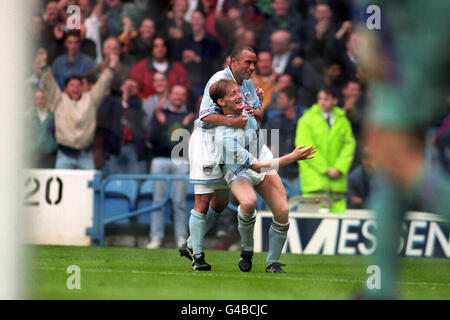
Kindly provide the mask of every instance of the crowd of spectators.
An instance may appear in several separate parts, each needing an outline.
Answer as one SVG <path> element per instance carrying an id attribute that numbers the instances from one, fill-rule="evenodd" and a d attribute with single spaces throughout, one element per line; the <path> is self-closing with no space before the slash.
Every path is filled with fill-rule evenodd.
<path id="1" fill-rule="evenodd" d="M 197 117 L 199 103 L 207 80 L 217 71 L 228 65 L 230 50 L 237 45 L 251 45 L 258 53 L 258 62 L 252 80 L 255 86 L 263 87 L 265 94 L 263 104 L 266 112 L 261 127 L 280 130 L 280 153 L 290 150 L 295 143 L 297 126 L 303 114 L 318 102 L 318 92 L 324 88 L 336 97 L 336 106 L 349 121 L 357 145 L 348 171 L 359 170 L 352 176 L 352 181 L 363 175 L 365 180 L 367 152 L 361 157 L 363 148 L 362 129 L 366 107 L 370 92 L 356 53 L 360 41 L 352 23 L 353 0 L 94 0 L 30 1 L 31 10 L 29 36 L 35 57 L 40 47 L 46 50 L 46 62 L 54 79 L 47 70 L 42 71 L 43 79 L 36 79 L 36 65 L 30 65 L 30 74 L 35 73 L 31 82 L 33 105 L 29 113 L 33 134 L 30 146 L 35 166 L 54 169 L 57 158 L 85 155 L 94 159 L 86 167 L 101 170 L 106 174 L 117 173 L 158 173 L 158 168 L 169 169 L 167 157 L 175 143 L 164 139 L 179 126 L 192 129 L 192 120 Z M 438 144 L 442 161 L 448 166 L 448 116 L 434 142 Z M 67 21 L 70 16 L 66 8 L 76 4 L 80 10 L 79 29 L 69 29 Z M 300 188 L 298 166 L 284 168 L 280 175 Z M 80 97 L 64 96 L 69 83 L 75 83 Z M 185 96 L 182 104 L 172 101 L 173 90 L 182 91 Z M 82 115 L 67 108 L 86 103 L 87 110 Z M 350 207 L 361 207 L 365 200 L 361 198 L 354 203 Z M 153 166 L 152 160 L 159 159 L 163 165 Z M 65 123 L 70 123 L 75 132 L 70 132 Z M 114 56 L 120 57 L 118 62 L 111 64 Z M 167 125 L 171 121 L 177 122 L 176 127 Z M 84 101 L 70 104 L 69 99 Z M 107 68 L 114 72 L 114 76 L 108 73 Z M 90 132 L 80 133 L 81 128 Z M 316 144 L 318 154 L 322 151 Z M 73 168 L 83 168 L 74 164 Z"/>

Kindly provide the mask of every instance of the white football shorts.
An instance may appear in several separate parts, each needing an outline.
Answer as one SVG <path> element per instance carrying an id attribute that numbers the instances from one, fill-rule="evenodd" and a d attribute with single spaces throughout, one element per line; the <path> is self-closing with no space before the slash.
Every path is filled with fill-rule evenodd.
<path id="1" fill-rule="evenodd" d="M 264 179 L 266 175 L 271 174 L 275 174 L 277 170 L 271 170 L 258 173 L 250 169 L 248 169 L 243 173 L 237 176 L 231 170 L 226 167 L 223 168 L 224 174 L 224 179 L 229 186 L 234 182 L 240 179 L 246 179 L 251 182 L 253 186 L 259 185 Z M 264 144 L 261 149 L 261 153 L 258 160 L 265 161 L 273 159 L 273 155 L 269 148 Z"/>
<path id="2" fill-rule="evenodd" d="M 220 165 L 222 160 L 222 152 L 216 148 L 214 141 L 215 128 L 210 129 L 196 128 L 192 134 L 189 143 L 189 159 L 190 167 L 189 178 L 191 183 L 194 184 L 194 190 L 195 194 L 213 193 L 215 189 L 228 189 L 228 185 L 223 179 L 223 173 Z"/>

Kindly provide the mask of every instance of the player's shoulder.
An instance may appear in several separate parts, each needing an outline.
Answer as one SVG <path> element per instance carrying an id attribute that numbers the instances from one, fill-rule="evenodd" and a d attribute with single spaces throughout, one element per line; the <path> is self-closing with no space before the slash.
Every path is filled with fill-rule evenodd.
<path id="1" fill-rule="evenodd" d="M 207 85 L 211 85 L 219 80 L 224 78 L 228 78 L 227 76 L 226 69 L 222 69 L 224 70 L 217 71 L 210 79 L 207 84 Z"/>
<path id="2" fill-rule="evenodd" d="M 243 85 L 249 87 L 254 88 L 253 81 L 252 83 L 251 79 L 243 79 Z"/>

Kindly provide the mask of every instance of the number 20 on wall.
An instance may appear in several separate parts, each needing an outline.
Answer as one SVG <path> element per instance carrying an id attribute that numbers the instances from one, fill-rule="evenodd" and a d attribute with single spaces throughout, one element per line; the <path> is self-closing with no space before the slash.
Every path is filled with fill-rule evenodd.
<path id="1" fill-rule="evenodd" d="M 62 180 L 58 177 L 51 177 L 46 180 L 45 185 L 45 202 L 50 205 L 57 205 L 61 202 L 63 194 L 63 185 Z M 25 179 L 24 186 L 26 191 L 23 200 L 23 206 L 39 206 L 40 204 L 38 194 L 41 188 L 41 183 L 39 179 L 35 177 L 29 177 Z M 56 189 L 56 198 L 53 199 L 55 192 L 51 192 L 55 187 Z"/>

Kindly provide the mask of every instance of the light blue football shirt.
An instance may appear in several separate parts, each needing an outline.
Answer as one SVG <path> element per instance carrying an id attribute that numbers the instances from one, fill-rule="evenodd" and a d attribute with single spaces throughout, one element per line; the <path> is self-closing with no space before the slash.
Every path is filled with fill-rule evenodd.
<path id="1" fill-rule="evenodd" d="M 264 138 L 260 131 L 258 123 L 255 118 L 247 114 L 246 115 L 248 119 L 245 130 L 226 126 L 217 126 L 215 130 L 215 142 L 217 149 L 222 150 L 223 164 L 239 178 L 259 159 L 264 143 Z"/>

